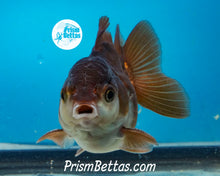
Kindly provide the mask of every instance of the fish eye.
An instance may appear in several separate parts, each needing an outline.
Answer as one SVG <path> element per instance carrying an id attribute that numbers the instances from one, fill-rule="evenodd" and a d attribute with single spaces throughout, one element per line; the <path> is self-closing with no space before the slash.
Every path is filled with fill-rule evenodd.
<path id="1" fill-rule="evenodd" d="M 106 102 L 110 102 L 113 101 L 115 93 L 113 89 L 114 88 L 108 88 L 105 93 L 105 98 Z"/>
<path id="2" fill-rule="evenodd" d="M 61 94 L 61 99 L 65 102 L 67 98 L 67 95 L 62 89 Z"/>

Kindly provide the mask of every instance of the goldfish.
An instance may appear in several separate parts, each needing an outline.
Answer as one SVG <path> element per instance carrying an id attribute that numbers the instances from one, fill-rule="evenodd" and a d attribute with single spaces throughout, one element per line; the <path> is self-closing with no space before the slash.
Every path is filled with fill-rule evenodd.
<path id="1" fill-rule="evenodd" d="M 121 150 L 133 153 L 147 153 L 152 151 L 157 142 L 150 134 L 135 128 L 137 120 L 138 110 L 138 104 L 161 115 L 176 118 L 183 118 L 189 116 L 189 101 L 184 89 L 177 80 L 167 77 L 161 70 L 161 48 L 159 40 L 151 25 L 148 21 L 141 21 L 137 24 L 129 35 L 126 41 L 122 39 L 118 24 L 116 28 L 114 43 L 111 34 L 107 29 L 110 24 L 108 17 L 104 16 L 99 19 L 99 26 L 95 44 L 90 55 L 80 60 L 71 68 L 62 88 L 60 97 L 59 112 L 59 119 L 62 129 L 52 130 L 41 137 L 37 142 L 47 139 L 51 140 L 62 147 L 64 147 L 76 141 L 80 148 L 76 152 L 75 156 L 78 156 L 85 151 L 92 153 L 104 153 Z"/>

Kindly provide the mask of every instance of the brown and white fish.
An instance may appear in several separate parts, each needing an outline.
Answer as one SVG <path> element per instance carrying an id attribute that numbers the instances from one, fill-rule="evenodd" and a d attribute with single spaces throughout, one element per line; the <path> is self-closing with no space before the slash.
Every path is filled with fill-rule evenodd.
<path id="1" fill-rule="evenodd" d="M 138 103 L 144 107 L 162 115 L 177 118 L 183 118 L 189 116 L 188 99 L 183 89 L 177 81 L 166 76 L 161 71 L 160 65 L 161 53 L 161 49 L 159 41 L 155 33 L 150 24 L 146 21 L 139 22 L 132 31 L 124 44 L 121 38 L 118 25 L 117 25 L 114 44 L 110 33 L 106 31 L 109 24 L 109 17 L 101 17 L 99 21 L 99 28 L 95 44 L 89 57 L 86 57 L 78 61 L 71 69 L 62 89 L 59 110 L 59 121 L 63 129 L 51 131 L 40 138 L 37 142 L 47 139 L 52 140 L 60 146 L 65 146 L 70 141 L 76 141 L 81 148 L 76 152 L 76 157 L 84 151 L 95 153 L 104 153 L 118 150 L 122 150 L 134 153 L 143 153 L 150 152 L 157 143 L 153 137 L 143 131 L 135 129 L 137 118 L 137 105 Z"/>

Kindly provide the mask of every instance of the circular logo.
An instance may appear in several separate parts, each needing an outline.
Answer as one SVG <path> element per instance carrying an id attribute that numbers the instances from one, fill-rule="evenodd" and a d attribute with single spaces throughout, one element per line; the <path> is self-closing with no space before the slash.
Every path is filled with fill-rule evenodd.
<path id="1" fill-rule="evenodd" d="M 80 43 L 82 39 L 82 31 L 80 26 L 79 25 L 79 24 L 72 20 L 66 19 L 58 22 L 54 27 L 52 31 L 52 37 L 53 41 L 57 47 L 58 47 L 65 50 L 70 50 L 78 46 Z"/>

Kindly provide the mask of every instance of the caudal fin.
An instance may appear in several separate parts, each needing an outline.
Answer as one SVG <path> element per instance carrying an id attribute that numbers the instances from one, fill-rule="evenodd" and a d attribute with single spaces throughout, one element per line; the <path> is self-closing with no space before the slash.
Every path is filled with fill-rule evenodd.
<path id="1" fill-rule="evenodd" d="M 125 67 L 129 75 L 130 80 L 135 88 L 139 104 L 160 114 L 171 117 L 177 118 L 181 118 L 189 116 L 189 103 L 188 98 L 183 88 L 177 81 L 173 79 L 168 77 L 161 72 L 160 64 L 161 56 L 161 49 L 159 41 L 153 29 L 150 24 L 146 21 L 142 21 L 136 25 L 136 26 L 130 34 L 123 48 L 123 54 L 125 63 Z"/>

